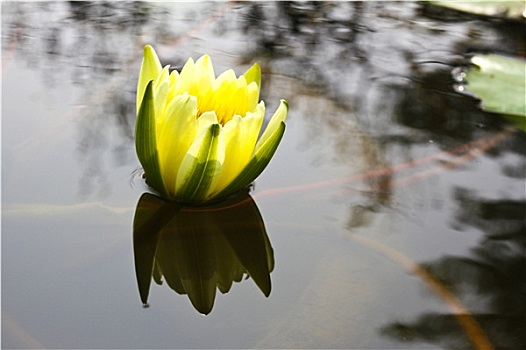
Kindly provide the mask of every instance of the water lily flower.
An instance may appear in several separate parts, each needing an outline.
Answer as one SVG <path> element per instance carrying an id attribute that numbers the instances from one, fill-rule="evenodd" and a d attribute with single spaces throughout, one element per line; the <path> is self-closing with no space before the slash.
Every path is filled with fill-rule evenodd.
<path id="1" fill-rule="evenodd" d="M 259 65 L 255 64 L 238 78 L 233 70 L 227 70 L 216 78 L 210 56 L 204 55 L 195 62 L 190 57 L 180 72 L 169 70 L 169 65 L 163 68 L 154 49 L 148 44 L 144 49 L 144 54 L 137 89 L 137 116 L 135 132 L 137 156 L 143 167 L 148 185 L 164 196 L 183 203 L 201 203 L 228 196 L 248 186 L 265 168 L 274 154 L 284 133 L 288 105 L 283 99 L 258 140 L 265 114 L 265 103 L 259 100 L 261 73 Z"/>

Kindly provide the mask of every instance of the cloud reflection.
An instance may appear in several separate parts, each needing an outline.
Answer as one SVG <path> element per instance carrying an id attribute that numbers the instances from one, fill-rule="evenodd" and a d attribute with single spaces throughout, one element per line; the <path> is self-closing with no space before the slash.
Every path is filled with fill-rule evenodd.
<path id="1" fill-rule="evenodd" d="M 133 226 L 134 253 L 136 274 L 141 301 L 147 306 L 150 287 L 152 278 L 158 285 L 162 284 L 163 276 L 169 287 L 179 294 L 187 294 L 192 304 L 198 312 L 206 315 L 212 311 L 217 289 L 224 294 L 231 289 L 233 282 L 240 282 L 245 275 L 252 278 L 264 295 L 268 297 L 271 291 L 270 273 L 274 266 L 273 250 L 266 232 L 263 220 L 254 201 L 248 193 L 244 192 L 217 204 L 200 207 L 188 207 L 165 200 L 149 193 L 143 193 L 137 205 Z"/>

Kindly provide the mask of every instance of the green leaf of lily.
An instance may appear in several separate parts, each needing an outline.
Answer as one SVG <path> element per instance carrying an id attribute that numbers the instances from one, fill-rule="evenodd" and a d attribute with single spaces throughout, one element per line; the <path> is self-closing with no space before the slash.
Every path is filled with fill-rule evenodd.
<path id="1" fill-rule="evenodd" d="M 487 55 L 476 55 L 471 60 L 474 66 L 467 74 L 466 79 L 468 82 L 467 89 L 474 92 L 482 101 L 485 109 L 506 114 L 521 116 L 526 116 L 526 87 L 525 83 L 526 65 L 526 60 L 499 55 L 489 54 Z"/>
<path id="2" fill-rule="evenodd" d="M 466 73 L 465 80 L 468 84 L 461 86 L 461 92 L 470 92 L 482 101 L 481 108 L 489 112 L 499 113 L 511 121 L 514 125 L 526 132 L 526 87 L 525 83 L 526 67 L 526 61 L 523 59 L 494 54 L 480 55 L 472 56 L 471 61 L 473 65 Z"/>

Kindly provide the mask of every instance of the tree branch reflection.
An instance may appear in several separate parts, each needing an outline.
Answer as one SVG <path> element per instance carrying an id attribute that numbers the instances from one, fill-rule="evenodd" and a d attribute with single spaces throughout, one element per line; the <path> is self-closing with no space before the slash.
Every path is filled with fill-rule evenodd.
<path id="1" fill-rule="evenodd" d="M 152 278 L 160 286 L 163 276 L 170 288 L 180 295 L 187 294 L 192 304 L 198 312 L 206 315 L 212 311 L 217 289 L 224 294 L 230 291 L 233 282 L 240 282 L 244 276 L 251 277 L 264 295 L 268 297 L 271 291 L 270 273 L 274 266 L 273 250 L 265 228 L 263 220 L 254 201 L 246 191 L 217 204 L 200 207 L 186 207 L 178 203 L 170 202 L 149 193 L 144 193 L 138 202 L 133 225 L 133 237 L 136 274 L 141 301 L 147 306 L 150 287 Z"/>
<path id="2" fill-rule="evenodd" d="M 524 277 L 526 262 L 525 252 L 526 248 L 526 222 L 525 218 L 526 202 L 506 199 L 490 200 L 478 196 L 466 189 L 460 188 L 454 194 L 459 206 L 453 225 L 460 230 L 475 228 L 484 232 L 483 240 L 473 248 L 469 256 L 445 256 L 437 260 L 428 262 L 422 266 L 439 280 L 465 304 L 493 344 L 496 349 L 523 349 L 526 345 L 526 341 L 523 335 L 526 324 L 526 303 L 524 299 L 526 288 Z M 382 334 L 406 342 L 421 340 L 437 344 L 445 348 L 464 348 L 469 344 L 465 335 L 456 326 L 455 315 L 430 313 L 420 314 L 415 320 L 408 322 L 396 321 L 387 325 L 381 330 Z"/>

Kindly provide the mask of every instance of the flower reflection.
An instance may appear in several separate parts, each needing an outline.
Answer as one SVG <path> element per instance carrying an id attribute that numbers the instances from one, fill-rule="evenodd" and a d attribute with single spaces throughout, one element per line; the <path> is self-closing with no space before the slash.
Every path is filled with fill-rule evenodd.
<path id="1" fill-rule="evenodd" d="M 254 201 L 246 191 L 217 204 L 200 207 L 188 207 L 169 201 L 148 193 L 142 195 L 137 205 L 133 227 L 135 266 L 139 291 L 142 302 L 146 305 L 152 278 L 157 284 L 161 284 L 163 276 L 170 288 L 179 294 L 187 294 L 193 306 L 202 314 L 209 314 L 213 307 L 217 288 L 223 294 L 228 292 L 234 282 L 240 282 L 244 276 L 251 277 L 265 296 L 269 297 L 271 289 L 270 273 L 274 265 L 273 250 L 267 235 L 262 218 Z"/>

